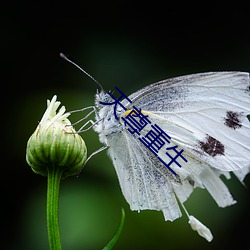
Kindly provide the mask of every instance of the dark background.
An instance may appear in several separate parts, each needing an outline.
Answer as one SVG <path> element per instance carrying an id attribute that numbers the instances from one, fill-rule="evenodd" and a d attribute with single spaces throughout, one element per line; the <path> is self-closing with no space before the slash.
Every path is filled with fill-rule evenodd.
<path id="1" fill-rule="evenodd" d="M 56 94 L 68 111 L 92 105 L 97 87 L 93 81 L 59 57 L 59 52 L 64 52 L 100 82 L 106 90 L 113 90 L 117 86 L 127 95 L 148 84 L 170 77 L 199 72 L 229 70 L 249 71 L 250 67 L 249 18 L 248 5 L 244 6 L 238 1 L 219 6 L 216 1 L 189 3 L 184 5 L 180 2 L 145 2 L 125 1 L 79 2 L 42 1 L 38 3 L 20 1 L 1 4 L 1 78 L 2 96 L 1 100 L 2 164 L 2 218 L 1 243 L 4 249 L 48 249 L 45 208 L 46 202 L 46 178 L 33 173 L 25 161 L 26 142 L 35 129 L 46 107 L 46 100 Z M 60 224 L 63 250 L 101 249 L 112 237 L 120 221 L 121 207 L 125 208 L 126 216 L 125 225 L 120 238 L 114 249 L 218 249 L 236 246 L 240 249 L 247 249 L 247 242 L 249 235 L 249 189 L 240 184 L 235 177 L 225 181 L 238 202 L 235 206 L 222 209 L 218 207 L 205 190 L 196 190 L 185 204 L 189 212 L 206 224 L 211 230 L 215 239 L 209 243 L 192 231 L 185 216 L 173 222 L 165 222 L 161 212 L 153 211 L 131 212 L 121 193 L 115 171 L 104 151 L 89 161 L 79 177 L 71 177 L 62 181 L 60 196 Z M 101 147 L 96 135 L 91 131 L 83 134 L 89 153 Z M 71 121 L 77 121 L 82 114 L 72 116 Z M 246 179 L 246 186 L 250 186 L 249 175 Z"/>

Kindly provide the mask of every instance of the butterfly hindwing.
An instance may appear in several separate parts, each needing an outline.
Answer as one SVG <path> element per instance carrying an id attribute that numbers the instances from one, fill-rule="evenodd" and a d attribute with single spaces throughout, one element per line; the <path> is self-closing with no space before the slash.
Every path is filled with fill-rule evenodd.
<path id="1" fill-rule="evenodd" d="M 138 211 L 147 209 L 163 211 L 165 219 L 172 221 L 181 216 L 181 213 L 175 196 L 173 191 L 171 182 L 179 182 L 175 178 L 172 173 L 168 171 L 166 167 L 145 147 L 141 143 L 138 139 L 133 136 L 125 129 L 122 133 L 113 134 L 109 141 L 110 144 L 109 153 L 115 167 L 123 194 L 130 206 L 132 210 L 136 210 Z"/>

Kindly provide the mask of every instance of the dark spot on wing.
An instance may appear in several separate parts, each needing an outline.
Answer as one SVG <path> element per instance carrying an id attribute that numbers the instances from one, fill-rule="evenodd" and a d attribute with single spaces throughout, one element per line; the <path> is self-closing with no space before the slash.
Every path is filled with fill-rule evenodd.
<path id="1" fill-rule="evenodd" d="M 246 91 L 246 92 L 250 93 L 250 85 L 248 85 Z"/>
<path id="2" fill-rule="evenodd" d="M 199 144 L 200 148 L 205 152 L 211 156 L 214 157 L 217 155 L 224 155 L 224 145 L 219 141 L 212 137 L 208 135 L 207 136 L 205 140 L 206 141 L 200 141 Z"/>
<path id="3" fill-rule="evenodd" d="M 195 181 L 190 177 L 188 177 L 187 180 L 188 181 L 190 185 L 194 187 L 195 183 Z"/>
<path id="4" fill-rule="evenodd" d="M 242 114 L 238 112 L 228 111 L 227 110 L 226 118 L 224 118 L 224 124 L 230 128 L 235 129 L 237 129 L 241 127 L 241 122 L 240 118 L 242 117 Z"/>

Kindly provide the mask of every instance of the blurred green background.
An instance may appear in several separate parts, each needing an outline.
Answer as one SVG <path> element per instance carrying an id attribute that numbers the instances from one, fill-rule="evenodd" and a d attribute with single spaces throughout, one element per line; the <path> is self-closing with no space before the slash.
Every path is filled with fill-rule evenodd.
<path id="1" fill-rule="evenodd" d="M 148 84 L 171 77 L 198 72 L 226 70 L 250 71 L 249 20 L 247 10 L 244 6 L 235 4 L 223 6 L 210 2 L 201 6 L 195 6 L 170 3 L 145 2 L 137 5 L 135 1 L 90 2 L 60 1 L 25 2 L 20 1 L 1 4 L 1 32 L 2 132 L 2 206 L 1 249 L 47 250 L 48 246 L 46 226 L 46 178 L 34 174 L 25 161 L 26 142 L 35 129 L 46 108 L 46 100 L 56 94 L 68 111 L 92 105 L 97 87 L 93 81 L 59 57 L 59 52 L 64 52 L 100 82 L 106 90 L 113 90 L 117 86 L 127 95 Z M 239 203 L 226 209 L 219 208 L 205 190 L 196 190 L 186 203 L 187 210 L 210 228 L 215 238 L 209 243 L 192 231 L 185 216 L 173 222 L 165 222 L 161 212 L 153 211 L 132 212 L 122 196 L 114 168 L 106 153 L 102 152 L 89 161 L 79 177 L 70 177 L 62 181 L 60 193 L 60 225 L 63 250 L 101 249 L 111 239 L 119 223 L 121 215 L 121 206 L 125 209 L 126 215 L 125 224 L 121 235 L 114 249 L 218 249 L 236 246 L 240 249 L 246 249 L 249 235 L 249 189 L 240 184 L 234 177 L 230 180 L 224 180 Z M 82 135 L 87 145 L 89 154 L 101 147 L 96 134 L 90 130 Z M 70 117 L 73 122 L 84 114 L 77 114 Z M 245 181 L 247 187 L 250 187 L 250 176 Z"/>

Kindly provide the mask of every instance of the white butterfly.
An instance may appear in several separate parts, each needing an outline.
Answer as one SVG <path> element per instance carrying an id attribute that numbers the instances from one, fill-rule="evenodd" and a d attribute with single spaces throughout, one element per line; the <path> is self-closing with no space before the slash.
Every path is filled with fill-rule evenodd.
<path id="1" fill-rule="evenodd" d="M 114 164 L 123 194 L 130 206 L 131 210 L 161 210 L 166 220 L 173 221 L 182 215 L 178 203 L 178 199 L 188 217 L 192 229 L 196 231 L 210 242 L 213 237 L 209 229 L 188 212 L 183 204 L 188 198 L 195 187 L 206 188 L 220 208 L 236 203 L 227 187 L 219 177 L 224 174 L 229 179 L 231 171 L 241 182 L 250 171 L 250 91 L 249 74 L 242 72 L 214 72 L 195 74 L 164 80 L 150 85 L 134 93 L 120 102 L 120 106 L 113 108 L 111 104 L 115 104 L 113 96 L 109 93 L 105 93 L 100 84 L 91 76 L 61 53 L 61 57 L 73 64 L 101 86 L 101 92 L 96 94 L 95 107 L 88 107 L 81 110 L 94 109 L 80 121 L 88 118 L 91 113 L 96 112 L 96 122 L 89 120 L 79 131 L 86 131 L 82 128 L 90 122 L 95 130 L 99 135 L 99 139 L 105 146 L 90 155 L 86 162 L 95 154 L 106 148 Z M 126 127 L 126 118 L 134 107 L 138 109 L 131 118 L 139 118 L 138 122 L 142 124 L 146 122 L 139 115 L 145 116 L 166 135 L 165 140 L 174 145 L 171 149 L 178 147 L 182 148 L 182 155 L 185 160 L 181 165 L 176 161 L 170 161 L 171 169 L 166 162 L 176 158 L 160 151 L 157 158 L 140 140 L 141 136 L 145 138 L 151 131 L 149 126 L 143 128 L 138 135 Z M 157 149 L 162 141 L 154 145 Z"/>
<path id="2" fill-rule="evenodd" d="M 247 117 L 250 113 L 250 95 L 249 74 L 240 72 L 211 72 L 178 77 L 161 81 L 150 85 L 128 96 L 132 103 L 125 99 L 120 102 L 126 109 L 130 110 L 135 106 L 143 112 L 153 124 L 157 124 L 165 133 L 171 137 L 171 143 L 184 150 L 182 155 L 188 162 L 184 162 L 179 159 L 180 167 L 173 161 L 171 167 L 177 175 L 175 175 L 138 139 L 138 135 L 130 133 L 123 119 L 129 113 L 117 105 L 116 114 L 119 120 L 115 119 L 114 106 L 100 104 L 115 102 L 111 95 L 102 91 L 96 94 L 96 122 L 93 127 L 98 134 L 101 142 L 108 147 L 108 151 L 116 170 L 123 195 L 129 204 L 132 210 L 161 210 L 166 220 L 173 221 L 182 215 L 177 200 L 177 198 L 189 217 L 189 222 L 194 230 L 195 230 L 209 241 L 213 239 L 210 230 L 187 212 L 183 204 L 190 195 L 195 187 L 206 188 L 220 207 L 224 207 L 236 203 L 227 187 L 220 178 L 220 174 L 230 178 L 230 172 L 234 173 L 242 183 L 246 174 L 250 172 L 250 123 Z M 159 152 L 164 162 L 169 162 L 169 158 L 165 153 Z M 141 131 L 141 136 L 145 136 L 150 130 L 149 125 Z"/>

